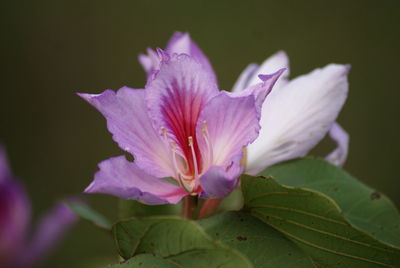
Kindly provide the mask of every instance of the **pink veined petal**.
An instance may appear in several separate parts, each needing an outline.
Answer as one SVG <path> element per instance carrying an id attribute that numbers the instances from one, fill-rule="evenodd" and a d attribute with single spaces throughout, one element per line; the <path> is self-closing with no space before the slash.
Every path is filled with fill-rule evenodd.
<path id="1" fill-rule="evenodd" d="M 120 89 L 117 93 L 111 90 L 107 90 L 102 93 L 97 95 L 89 94 L 78 94 L 99 110 L 106 118 L 109 131 L 113 134 L 113 138 L 122 149 L 134 155 L 136 164 L 148 173 L 158 177 L 168 177 L 174 175 L 173 164 L 171 161 L 171 153 L 168 145 L 163 142 L 152 126 L 151 121 L 148 115 L 145 100 L 145 92 L 141 89 L 133 89 L 125 87 Z"/>
<path id="2" fill-rule="evenodd" d="M 200 179 L 200 183 L 202 190 L 200 194 L 200 198 L 222 198 L 228 195 L 238 184 L 238 179 L 240 175 L 243 171 L 244 167 L 240 165 L 240 163 L 242 156 L 242 152 L 240 152 L 235 156 L 233 157 L 231 162 L 226 166 L 212 166 L 202 175 Z"/>
<path id="3" fill-rule="evenodd" d="M 250 174 L 256 174 L 272 164 L 302 156 L 303 156 L 319 142 L 325 135 L 335 120 L 344 103 L 347 96 L 348 88 L 347 75 L 349 70 L 349 66 L 331 64 L 322 69 L 317 69 L 307 75 L 300 76 L 282 87 L 275 89 L 270 93 L 263 106 L 261 119 L 260 123 L 262 127 L 259 136 L 256 141 L 248 146 L 248 159 L 246 172 Z"/>
<path id="4" fill-rule="evenodd" d="M 249 82 L 252 77 L 254 76 L 257 71 L 259 67 L 257 64 L 249 64 L 242 72 L 239 76 L 232 89 L 231 92 L 237 92 L 241 91 L 245 89 L 249 86 Z"/>
<path id="5" fill-rule="evenodd" d="M 339 166 L 343 166 L 347 158 L 348 152 L 349 140 L 349 136 L 345 130 L 337 123 L 335 122 L 331 127 L 329 131 L 329 134 L 330 138 L 336 142 L 337 146 L 330 154 L 325 157 L 326 160 L 335 165 Z"/>
<path id="6" fill-rule="evenodd" d="M 119 156 L 103 161 L 98 165 L 100 169 L 95 175 L 94 181 L 86 188 L 85 193 L 100 193 L 113 195 L 122 198 L 136 200 L 144 204 L 153 205 L 165 204 L 169 203 L 174 204 L 178 203 L 182 198 L 188 194 L 183 188 L 146 173 L 137 166 L 136 163 L 127 161 L 124 156 Z"/>
<path id="7" fill-rule="evenodd" d="M 50 253 L 59 242 L 62 237 L 72 226 L 78 219 L 76 215 L 65 205 L 61 203 L 57 203 L 54 208 L 45 214 L 38 223 L 34 234 L 30 242 L 22 249 L 24 253 L 15 262 L 21 266 L 19 267 L 33 267 L 40 263 L 44 258 L 50 254 Z"/>
<path id="8" fill-rule="evenodd" d="M 191 40 L 189 33 L 184 33 L 176 32 L 171 38 L 167 44 L 166 51 L 172 55 L 175 54 L 186 54 L 190 56 L 199 63 L 203 67 L 205 71 L 209 73 L 210 78 L 216 83 L 217 79 L 214 71 L 208 59 L 195 42 Z"/>
<path id="9" fill-rule="evenodd" d="M 150 117 L 152 118 L 155 127 L 160 133 L 160 135 L 167 135 L 169 139 L 174 141 L 187 160 L 189 166 L 188 168 L 191 174 L 194 168 L 192 153 L 188 138 L 192 136 L 194 143 L 193 147 L 196 154 L 197 164 L 200 170 L 201 162 L 201 158 L 196 140 L 196 125 L 200 112 L 204 106 L 218 91 L 216 84 L 210 78 L 209 73 L 204 71 L 200 64 L 185 54 L 178 55 L 174 54 L 170 59 L 162 62 L 161 67 L 154 80 L 149 83 L 146 88 L 146 99 Z"/>
<path id="10" fill-rule="evenodd" d="M 228 93 L 222 91 L 216 96 L 204 107 L 197 124 L 197 132 L 198 140 L 203 157 L 205 167 L 216 166 L 225 166 L 230 164 L 234 156 L 242 152 L 243 148 L 251 142 L 256 139 L 260 128 L 259 121 L 260 114 L 256 106 L 256 101 L 253 95 L 234 97 Z"/>

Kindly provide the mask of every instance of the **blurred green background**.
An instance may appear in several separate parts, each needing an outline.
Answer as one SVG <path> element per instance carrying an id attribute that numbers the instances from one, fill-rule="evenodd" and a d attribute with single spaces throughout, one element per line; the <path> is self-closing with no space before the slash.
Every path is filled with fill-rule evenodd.
<path id="1" fill-rule="evenodd" d="M 145 75 L 137 61 L 137 55 L 148 47 L 163 47 L 174 31 L 188 31 L 209 57 L 216 71 L 221 89 L 229 90 L 242 69 L 250 62 L 260 62 L 273 53 L 283 48 L 291 58 L 291 78 L 332 62 L 352 64 L 349 98 L 338 120 L 351 135 L 350 155 L 345 168 L 366 183 L 385 193 L 399 205 L 400 195 L 398 164 L 400 148 L 399 136 L 400 94 L 398 71 L 400 58 L 400 3 L 394 0 L 370 1 L 129 1 L 116 0 L 110 1 L 35 0 L 3 2 L 0 14 L 2 34 L 1 50 L 2 57 L 1 72 L 0 139 L 6 144 L 13 170 L 25 184 L 33 204 L 35 219 L 61 197 L 79 193 L 89 184 L 99 161 L 121 153 L 106 129 L 104 120 L 101 115 L 77 96 L 75 92 L 99 93 L 107 88 L 116 89 L 126 85 L 137 88 L 144 87 Z M 46 267 L 100 267 L 104 264 L 117 260 L 111 237 L 87 223 L 81 221 L 43 266 Z M 92 204 L 111 217 L 115 217 L 116 198 L 107 196 L 90 197 Z M 326 141 L 315 153 L 324 154 L 332 144 Z"/>

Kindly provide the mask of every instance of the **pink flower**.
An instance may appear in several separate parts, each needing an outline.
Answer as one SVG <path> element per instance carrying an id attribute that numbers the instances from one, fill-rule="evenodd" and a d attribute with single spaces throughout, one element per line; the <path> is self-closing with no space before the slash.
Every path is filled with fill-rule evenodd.
<path id="1" fill-rule="evenodd" d="M 95 174 L 94 180 L 84 192 L 88 193 L 101 193 L 110 194 L 127 199 L 134 199 L 146 204 L 178 203 L 185 195 L 198 195 L 203 198 L 223 198 L 237 185 L 238 179 L 244 168 L 241 162 L 243 155 L 243 149 L 257 138 L 260 128 L 259 122 L 262 104 L 276 81 L 285 69 L 276 70 L 272 75 L 262 75 L 255 84 L 238 93 L 219 91 L 216 81 L 216 77 L 207 58 L 187 34 L 176 33 L 169 42 L 165 51 L 159 49 L 155 51 L 148 49 L 148 55 L 141 55 L 140 60 L 148 75 L 148 80 L 144 89 L 133 89 L 124 87 L 117 91 L 107 90 L 98 95 L 78 94 L 93 105 L 105 116 L 109 130 L 120 147 L 134 156 L 135 162 L 128 162 L 124 156 L 115 157 L 99 163 L 100 170 Z M 172 182 L 162 178 L 172 177 Z"/>

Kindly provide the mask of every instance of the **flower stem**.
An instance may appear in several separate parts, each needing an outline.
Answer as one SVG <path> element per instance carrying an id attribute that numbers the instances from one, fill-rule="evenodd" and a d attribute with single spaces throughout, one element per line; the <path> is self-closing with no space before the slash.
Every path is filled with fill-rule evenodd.
<path id="1" fill-rule="evenodd" d="M 183 207 L 182 214 L 184 218 L 191 219 L 193 218 L 193 213 L 195 202 L 195 197 L 190 195 L 189 195 L 184 198 L 184 202 Z"/>
<path id="2" fill-rule="evenodd" d="M 204 203 L 199 213 L 199 217 L 197 218 L 204 218 L 212 215 L 215 211 L 219 205 L 222 200 L 223 199 L 207 199 Z"/>

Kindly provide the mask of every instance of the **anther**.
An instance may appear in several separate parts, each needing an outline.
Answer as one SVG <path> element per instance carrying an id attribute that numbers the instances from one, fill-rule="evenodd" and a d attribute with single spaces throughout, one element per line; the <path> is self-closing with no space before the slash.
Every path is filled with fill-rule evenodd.
<path id="1" fill-rule="evenodd" d="M 208 132 L 206 120 L 204 120 L 203 123 L 202 131 L 203 135 L 204 135 L 208 134 Z"/>
<path id="2" fill-rule="evenodd" d="M 168 134 L 167 135 L 167 131 L 165 127 L 161 127 L 161 130 L 165 138 L 167 138 Z"/>

